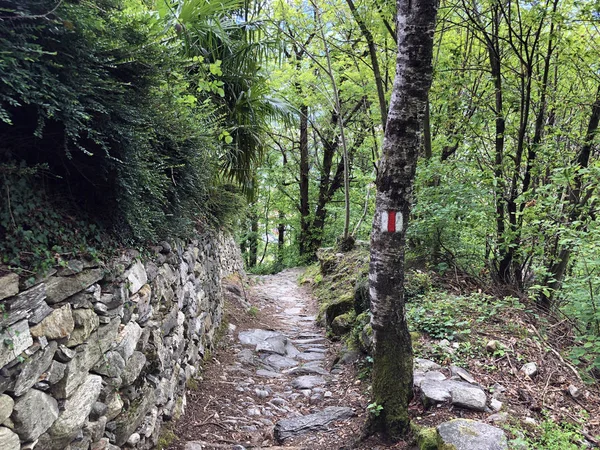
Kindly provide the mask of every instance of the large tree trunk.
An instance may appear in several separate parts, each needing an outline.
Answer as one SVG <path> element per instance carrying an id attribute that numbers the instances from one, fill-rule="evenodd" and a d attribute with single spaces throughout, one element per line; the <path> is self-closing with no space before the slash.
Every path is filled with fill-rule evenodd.
<path id="1" fill-rule="evenodd" d="M 376 209 L 371 239 L 370 290 L 374 339 L 373 396 L 376 403 L 382 406 L 381 414 L 371 417 L 372 430 L 380 430 L 393 440 L 401 439 L 409 430 L 408 404 L 413 394 L 413 360 L 411 340 L 406 321 L 403 293 L 405 233 L 411 207 L 413 183 L 420 144 L 421 127 L 432 77 L 432 52 L 437 4 L 437 0 L 397 0 L 398 50 L 396 70 L 377 181 Z"/>

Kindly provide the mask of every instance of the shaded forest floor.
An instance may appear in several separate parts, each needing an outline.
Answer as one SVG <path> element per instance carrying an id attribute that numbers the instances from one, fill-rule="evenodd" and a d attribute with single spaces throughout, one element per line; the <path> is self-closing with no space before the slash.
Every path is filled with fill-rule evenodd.
<path id="1" fill-rule="evenodd" d="M 549 316 L 535 308 L 527 298 L 518 298 L 487 291 L 480 281 L 450 270 L 442 276 L 414 268 L 407 272 L 405 291 L 407 319 L 413 340 L 415 357 L 431 360 L 441 365 L 440 372 L 448 378 L 454 375 L 452 366 L 466 369 L 488 396 L 488 408 L 481 412 L 460 408 L 445 402 L 425 408 L 422 403 L 423 392 L 415 386 L 415 397 L 410 406 L 414 423 L 425 426 L 435 426 L 446 420 L 458 417 L 480 420 L 504 429 L 509 439 L 509 447 L 523 449 L 575 449 L 600 446 L 600 394 L 598 380 L 576 368 L 569 361 L 568 354 L 574 343 L 573 330 L 568 320 Z M 320 252 L 320 264 L 307 268 L 302 281 L 311 286 L 322 302 L 322 312 L 346 297 L 354 309 L 331 321 L 330 334 L 337 333 L 340 323 L 348 324 L 339 338 L 348 348 L 357 347 L 369 353 L 368 313 L 360 311 L 360 291 L 365 287 L 368 268 L 368 248 L 359 248 L 344 254 L 325 249 Z M 529 376 L 523 372 L 523 366 L 536 366 L 536 373 Z M 501 402 L 500 411 L 490 410 L 491 398 Z M 368 370 L 368 366 L 362 358 L 361 374 Z"/>

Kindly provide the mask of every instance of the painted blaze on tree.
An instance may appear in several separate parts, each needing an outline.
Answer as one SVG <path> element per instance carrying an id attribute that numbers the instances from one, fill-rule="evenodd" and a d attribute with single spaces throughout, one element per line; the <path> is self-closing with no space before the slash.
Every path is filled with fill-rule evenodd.
<path id="1" fill-rule="evenodd" d="M 410 335 L 406 323 L 403 293 L 405 232 L 411 205 L 413 182 L 420 143 L 421 129 L 432 76 L 432 52 L 437 4 L 437 0 L 397 0 L 398 48 L 396 75 L 392 92 L 377 182 L 376 209 L 371 236 L 370 289 L 372 317 L 374 336 L 373 400 L 384 408 L 378 416 L 371 418 L 371 431 L 382 431 L 390 438 L 396 440 L 404 436 L 409 430 L 408 404 L 413 394 L 413 359 Z"/>

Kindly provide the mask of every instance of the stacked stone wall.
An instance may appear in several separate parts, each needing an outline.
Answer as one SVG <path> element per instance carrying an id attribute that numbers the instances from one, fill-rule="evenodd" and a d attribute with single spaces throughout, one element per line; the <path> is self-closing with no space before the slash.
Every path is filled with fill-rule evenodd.
<path id="1" fill-rule="evenodd" d="M 154 256 L 142 257 L 132 250 L 105 265 L 81 260 L 70 261 L 43 277 L 25 279 L 14 274 L 0 275 L 0 425 L 0 449 L 5 450 L 74 450 L 130 448 L 148 449 L 156 446 L 162 424 L 180 413 L 185 405 L 185 387 L 188 380 L 196 375 L 203 359 L 213 344 L 223 313 L 221 278 L 242 270 L 240 253 L 232 238 L 223 235 L 205 234 L 188 243 L 163 243 L 153 248 Z"/>

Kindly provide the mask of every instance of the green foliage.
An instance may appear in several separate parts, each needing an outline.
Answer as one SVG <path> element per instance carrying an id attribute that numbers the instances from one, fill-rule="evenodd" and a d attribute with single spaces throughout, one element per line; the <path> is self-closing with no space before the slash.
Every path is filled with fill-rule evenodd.
<path id="1" fill-rule="evenodd" d="M 503 299 L 499 300 L 492 297 L 476 293 L 465 296 L 455 296 L 444 292 L 432 291 L 427 295 L 407 304 L 407 320 L 411 329 L 423 332 L 436 339 L 462 340 L 471 333 L 471 328 L 477 324 L 493 319 L 501 308 L 506 308 L 511 306 L 510 300 Z"/>
<path id="2" fill-rule="evenodd" d="M 431 290 L 432 284 L 430 275 L 425 272 L 409 270 L 405 273 L 404 288 L 404 297 L 407 302 L 414 298 L 426 295 Z"/>
<path id="3" fill-rule="evenodd" d="M 369 414 L 375 417 L 379 416 L 383 410 L 383 406 L 375 402 L 371 402 L 373 403 L 368 404 L 366 409 Z"/>
<path id="4" fill-rule="evenodd" d="M 577 425 L 566 423 L 558 424 L 549 417 L 546 417 L 535 430 L 523 430 L 513 427 L 509 427 L 510 432 L 518 436 L 514 439 L 510 440 L 509 445 L 514 448 L 556 450 L 578 450 L 588 447 L 582 443 L 581 427 Z"/>
<path id="5" fill-rule="evenodd" d="M 5 167 L 4 175 L 0 179 L 0 191 L 7 200 L 0 212 L 0 246 L 1 264 L 18 268 L 28 267 L 35 272 L 45 272 L 65 259 L 83 256 L 92 259 L 97 258 L 99 249 L 108 250 L 110 242 L 98 226 L 90 222 L 84 217 L 78 217 L 78 212 L 62 210 L 43 197 L 43 191 L 36 183 L 36 176 L 28 169 L 12 166 L 9 173 Z"/>
<path id="6" fill-rule="evenodd" d="M 360 360 L 358 364 L 358 378 L 361 380 L 370 380 L 372 372 L 373 366 L 373 359 L 371 356 L 367 356 Z"/>
<path id="7" fill-rule="evenodd" d="M 181 37 L 140 0 L 96 0 L 84 3 L 72 0 L 62 1 L 5 1 L 0 22 L 0 118 L 0 173 L 4 174 L 2 198 L 8 200 L 9 190 L 13 200 L 0 202 L 0 239 L 3 243 L 3 263 L 30 267 L 51 263 L 55 253 L 88 252 L 82 245 L 87 241 L 95 247 L 101 230 L 105 230 L 125 244 L 168 237 L 187 236 L 200 224 L 232 227 L 243 210 L 242 199 L 232 188 L 218 186 L 218 157 L 228 139 L 219 140 L 219 113 L 211 95 L 197 86 L 210 75 L 196 69 L 203 63 L 181 51 Z M 206 4 L 201 11 L 203 20 L 209 21 L 211 14 L 221 13 L 228 8 Z M 16 167 L 21 175 L 30 168 L 29 177 L 17 176 Z M 209 67 L 208 74 L 219 75 L 215 67 Z"/>

